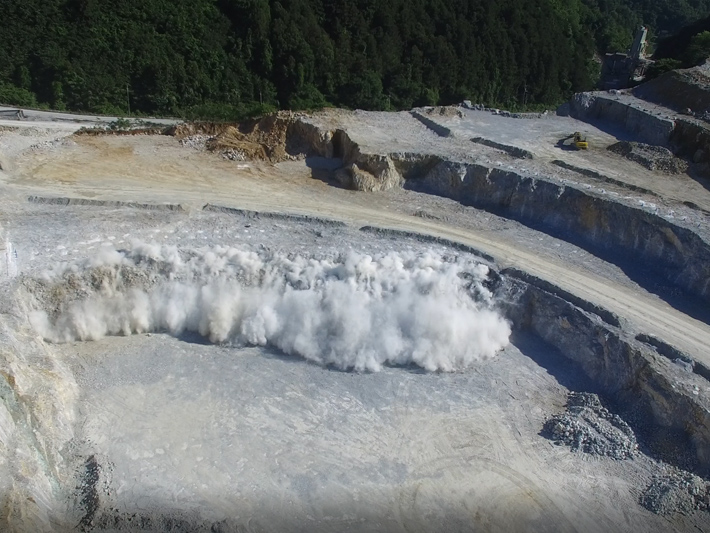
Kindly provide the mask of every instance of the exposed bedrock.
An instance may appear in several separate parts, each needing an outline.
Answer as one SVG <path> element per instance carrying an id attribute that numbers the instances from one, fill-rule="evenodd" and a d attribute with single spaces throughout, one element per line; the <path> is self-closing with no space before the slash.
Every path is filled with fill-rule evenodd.
<path id="1" fill-rule="evenodd" d="M 707 125 L 702 124 L 698 121 L 687 119 L 677 119 L 675 128 L 671 136 L 670 141 L 679 156 L 685 157 L 695 163 L 703 165 L 704 166 L 698 169 L 706 175 L 710 175 L 710 130 Z"/>
<path id="2" fill-rule="evenodd" d="M 484 209 L 535 226 L 604 255 L 620 256 L 650 265 L 669 282 L 710 300 L 710 248 L 707 242 L 693 231 L 675 224 L 653 213 L 589 194 L 576 188 L 522 176 L 514 172 L 490 168 L 477 164 L 442 162 L 422 179 L 412 184 L 416 188 L 455 199 L 465 204 Z"/>
<path id="3" fill-rule="evenodd" d="M 664 146 L 668 144 L 675 127 L 674 120 L 654 115 L 628 102 L 622 101 L 604 93 L 577 93 L 569 103 L 569 115 L 580 120 L 589 121 L 599 120 L 608 122 L 621 127 L 628 132 L 634 135 L 639 141 L 655 145 Z"/>
<path id="4" fill-rule="evenodd" d="M 56 523 L 75 520 L 70 511 L 71 502 L 61 495 L 61 485 L 73 481 L 74 471 L 69 445 L 72 439 L 76 413 L 75 405 L 78 389 L 71 373 L 46 347 L 19 318 L 27 310 L 18 305 L 14 298 L 4 293 L 5 303 L 2 310 L 4 317 L 0 327 L 0 531 L 56 532 Z"/>
<path id="5" fill-rule="evenodd" d="M 578 93 L 569 103 L 568 110 L 570 115 L 581 120 L 590 121 L 603 121 L 622 128 L 631 134 L 639 141 L 653 145 L 671 147 L 677 155 L 688 159 L 695 163 L 710 165 L 710 130 L 706 123 L 689 117 L 677 117 L 673 119 L 657 115 L 643 108 L 643 102 L 635 104 L 633 100 L 618 100 L 613 96 L 602 93 Z M 698 170 L 707 174 L 710 170 L 706 167 Z"/>
<path id="6" fill-rule="evenodd" d="M 563 356 L 577 364 L 603 395 L 608 397 L 639 434 L 652 454 L 668 462 L 706 474 L 710 471 L 710 401 L 697 391 L 707 389 L 708 381 L 654 350 L 647 344 L 640 343 L 629 333 L 603 320 L 597 315 L 566 300 L 532 277 L 520 278 L 517 273 L 503 271 L 505 282 L 502 288 L 513 295 L 505 312 L 516 328 L 531 331 L 559 350 Z"/>
<path id="7" fill-rule="evenodd" d="M 581 189 L 478 164 L 447 161 L 436 155 L 405 153 L 379 155 L 363 153 L 343 130 L 323 134 L 309 133 L 310 146 L 306 153 L 337 157 L 343 159 L 344 167 L 335 174 L 341 185 L 358 190 L 371 191 L 385 190 L 402 185 L 453 199 L 467 205 L 486 210 L 543 230 L 602 255 L 613 261 L 621 260 L 642 265 L 670 283 L 706 300 L 710 300 L 710 244 L 693 230 L 671 222 L 654 213 L 595 195 Z"/>

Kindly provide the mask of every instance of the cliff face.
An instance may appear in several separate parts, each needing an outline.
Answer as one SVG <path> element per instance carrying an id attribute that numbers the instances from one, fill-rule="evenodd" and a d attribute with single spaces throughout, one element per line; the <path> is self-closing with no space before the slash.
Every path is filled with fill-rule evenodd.
<path id="1" fill-rule="evenodd" d="M 706 473 L 710 467 L 710 406 L 695 393 L 693 387 L 707 386 L 707 381 L 697 373 L 688 375 L 681 367 L 646 344 L 639 342 L 621 329 L 596 314 L 572 303 L 535 278 L 503 270 L 504 288 L 517 296 L 514 304 L 508 307 L 507 314 L 519 328 L 531 331 L 559 350 L 563 356 L 576 364 L 619 408 L 634 424 L 634 429 L 643 436 L 646 443 L 657 453 L 692 457 L 695 470 Z"/>
<path id="2" fill-rule="evenodd" d="M 688 108 L 695 112 L 702 112 L 710 108 L 710 92 L 708 88 L 710 84 L 710 79 L 707 75 L 707 66 L 700 66 L 687 69 L 675 70 L 665 73 L 658 77 L 640 85 L 633 90 L 634 95 L 645 100 L 669 107 L 679 112 L 685 112 Z"/>
<path id="3" fill-rule="evenodd" d="M 586 121 L 605 121 L 615 125 L 634 135 L 639 141 L 649 144 L 664 146 L 668 144 L 675 127 L 675 121 L 668 118 L 651 114 L 632 102 L 618 99 L 606 93 L 578 93 L 570 102 L 569 113 L 572 117 Z"/>
<path id="4" fill-rule="evenodd" d="M 531 178 L 515 171 L 502 170 L 475 163 L 463 163 L 443 160 L 439 157 L 425 154 L 367 154 L 341 130 L 329 134 L 311 135 L 311 154 L 332 154 L 343 159 L 344 167 L 338 174 L 342 185 L 358 190 L 375 191 L 401 186 L 450 198 L 467 205 L 486 210 L 540 229 L 607 257 L 643 265 L 669 282 L 710 301 L 710 245 L 704 237 L 675 221 L 670 221 L 651 211 L 621 201 L 596 195 L 586 190 L 540 178 Z M 651 116 L 607 98 L 594 98 L 584 104 L 587 113 L 601 113 L 608 121 L 610 116 L 642 129 L 651 137 L 669 139 L 673 122 Z M 580 103 L 587 96 L 578 94 Z"/>
<path id="5" fill-rule="evenodd" d="M 710 127 L 704 122 L 689 116 L 671 118 L 664 116 L 662 110 L 655 111 L 647 104 L 627 95 L 613 96 L 606 93 L 578 93 L 570 102 L 566 109 L 572 117 L 586 121 L 602 121 L 623 129 L 640 141 L 649 144 L 671 148 L 677 155 L 688 159 L 695 163 L 707 165 L 710 163 Z M 658 92 L 648 88 L 645 83 L 636 90 L 635 94 L 646 96 L 653 95 L 649 102 L 659 101 Z M 704 175 L 709 175 L 710 168 L 702 165 L 699 169 Z M 708 99 L 708 91 L 702 91 L 704 99 Z M 656 80 L 648 83 L 653 84 Z"/>
<path id="6" fill-rule="evenodd" d="M 76 517 L 72 515 L 71 503 L 61 497 L 57 487 L 72 480 L 75 473 L 73 459 L 67 452 L 71 443 L 76 414 L 75 404 L 78 393 L 78 387 L 71 373 L 45 343 L 35 337 L 27 322 L 18 317 L 26 316 L 28 310 L 22 298 L 12 297 L 6 293 L 0 323 L 0 400 L 0 505 L 0 530 L 49 532 L 57 530 L 57 523 L 71 523 Z"/>
<path id="7" fill-rule="evenodd" d="M 700 165 L 699 170 L 706 176 L 710 175 L 710 169 L 708 166 L 710 163 L 710 128 L 700 122 L 687 119 L 677 119 L 675 128 L 671 135 L 670 141 L 679 156 L 685 157 Z"/>
<path id="8" fill-rule="evenodd" d="M 566 240 L 606 255 L 621 255 L 628 259 L 652 266 L 657 272 L 672 283 L 710 300 L 710 246 L 701 236 L 689 229 L 673 223 L 656 214 L 615 201 L 605 199 L 570 186 L 564 186 L 542 179 L 531 179 L 515 172 L 489 168 L 481 165 L 443 162 L 412 186 L 511 218 L 560 236 Z"/>

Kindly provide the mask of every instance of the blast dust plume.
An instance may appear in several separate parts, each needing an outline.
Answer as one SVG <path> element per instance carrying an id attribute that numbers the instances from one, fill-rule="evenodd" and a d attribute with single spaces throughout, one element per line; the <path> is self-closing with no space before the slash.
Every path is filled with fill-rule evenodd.
<path id="1" fill-rule="evenodd" d="M 489 272 L 488 267 L 465 258 L 443 256 L 431 251 L 423 253 L 390 253 L 372 256 L 354 252 L 323 258 L 217 247 L 193 250 L 136 242 L 129 251 L 111 250 L 82 264 L 68 265 L 46 273 L 42 282 L 46 288 L 64 284 L 75 289 L 49 313 L 46 307 L 31 313 L 31 324 L 46 340 L 57 343 L 147 332 L 198 333 L 213 342 L 239 345 L 273 346 L 287 354 L 297 355 L 320 364 L 361 371 L 378 371 L 384 364 L 403 365 L 413 363 L 429 371 L 451 371 L 466 368 L 478 360 L 492 357 L 509 343 L 510 325 L 493 307 L 492 294 L 483 286 Z"/>

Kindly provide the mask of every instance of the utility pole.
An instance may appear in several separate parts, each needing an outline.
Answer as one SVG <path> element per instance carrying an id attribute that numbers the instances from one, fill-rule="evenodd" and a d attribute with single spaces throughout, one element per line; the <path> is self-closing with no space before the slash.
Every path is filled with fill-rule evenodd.
<path id="1" fill-rule="evenodd" d="M 130 106 L 130 99 L 129 90 L 129 86 L 130 85 L 126 84 L 127 102 L 128 109 L 128 113 L 129 117 L 131 115 Z"/>

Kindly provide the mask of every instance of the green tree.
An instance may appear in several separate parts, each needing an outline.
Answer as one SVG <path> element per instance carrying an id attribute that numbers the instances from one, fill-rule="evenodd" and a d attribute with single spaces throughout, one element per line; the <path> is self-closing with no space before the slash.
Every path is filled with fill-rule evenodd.
<path id="1" fill-rule="evenodd" d="M 692 37 L 690 43 L 685 55 L 685 63 L 691 65 L 696 65 L 705 61 L 710 55 L 710 31 L 705 31 Z"/>

